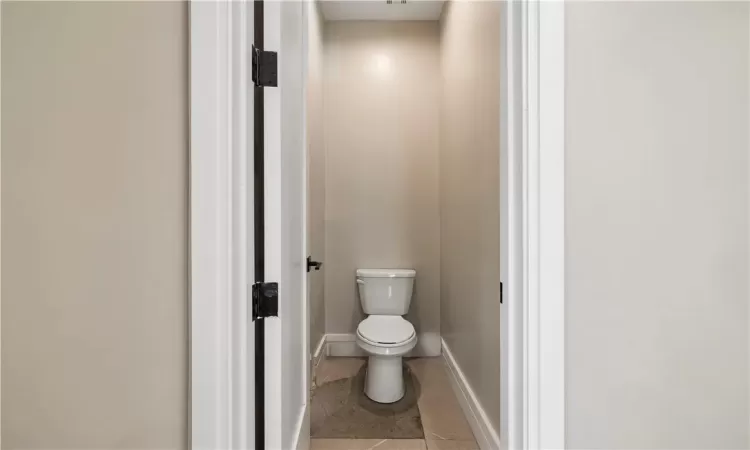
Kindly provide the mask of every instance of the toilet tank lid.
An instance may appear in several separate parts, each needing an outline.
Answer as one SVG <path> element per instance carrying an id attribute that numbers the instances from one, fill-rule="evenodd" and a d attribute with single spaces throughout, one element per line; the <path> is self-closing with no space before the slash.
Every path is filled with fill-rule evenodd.
<path id="1" fill-rule="evenodd" d="M 357 269 L 356 273 L 357 277 L 366 278 L 414 278 L 416 275 L 416 271 L 412 269 Z"/>

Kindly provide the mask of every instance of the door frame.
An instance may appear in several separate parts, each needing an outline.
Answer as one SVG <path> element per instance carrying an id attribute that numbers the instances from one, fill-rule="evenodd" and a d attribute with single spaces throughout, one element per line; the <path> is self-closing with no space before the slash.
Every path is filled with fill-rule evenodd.
<path id="1" fill-rule="evenodd" d="M 253 383 L 253 331 L 247 286 L 254 278 L 251 228 L 253 221 L 249 190 L 253 165 L 250 151 L 252 114 L 248 65 L 249 47 L 253 33 L 253 2 L 208 2 L 190 0 L 190 440 L 192 449 L 251 448 L 254 434 Z M 503 448 L 518 449 L 565 448 L 564 346 L 564 1 L 542 2 L 523 0 L 504 3 L 502 89 L 504 113 L 501 118 L 504 203 L 512 217 L 500 238 L 509 250 L 502 260 L 502 277 L 507 289 L 502 309 L 501 437 Z"/>
<path id="2" fill-rule="evenodd" d="M 248 61 L 253 33 L 253 2 L 189 1 L 190 67 L 190 167 L 189 171 L 190 247 L 189 377 L 190 383 L 189 412 L 190 448 L 197 449 L 251 448 L 254 442 L 253 350 L 254 340 L 249 285 L 254 278 L 252 233 L 249 228 L 253 225 L 252 196 L 249 187 L 253 171 L 252 136 L 253 102 Z"/>
<path id="3" fill-rule="evenodd" d="M 564 242 L 565 164 L 565 1 L 544 2 L 523 0 L 505 2 L 503 10 L 504 25 L 501 61 L 502 92 L 501 105 L 501 172 L 502 176 L 501 219 L 501 252 L 501 278 L 507 288 L 506 300 L 501 307 L 501 446 L 505 449 L 565 449 L 565 265 Z"/>
<path id="4" fill-rule="evenodd" d="M 528 448 L 541 449 L 565 449 L 565 1 L 529 2 L 528 46 L 535 49 L 527 60 L 529 72 L 536 75 L 527 77 L 531 92 L 537 92 L 536 101 L 529 104 L 529 113 L 534 115 L 529 119 L 528 135 L 533 137 L 526 152 L 529 171 L 527 206 L 529 271 L 527 311 L 528 337 L 526 371 L 530 374 L 528 394 L 529 407 Z"/>

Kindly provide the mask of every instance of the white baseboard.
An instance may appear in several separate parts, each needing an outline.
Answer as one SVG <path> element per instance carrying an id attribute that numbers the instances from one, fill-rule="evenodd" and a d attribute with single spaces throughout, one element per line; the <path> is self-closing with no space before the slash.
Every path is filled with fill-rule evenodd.
<path id="1" fill-rule="evenodd" d="M 318 366 L 325 360 L 326 354 L 326 335 L 324 334 L 320 339 L 311 357 L 310 372 L 310 386 L 311 388 L 315 387 L 317 382 L 316 378 Z"/>
<path id="2" fill-rule="evenodd" d="M 326 341 L 325 350 L 326 356 L 366 356 L 366 353 L 356 345 L 356 337 L 352 334 L 340 334 L 333 333 L 325 335 Z"/>
<path id="3" fill-rule="evenodd" d="M 423 333 L 418 336 L 418 341 L 416 347 L 406 356 L 408 357 L 412 356 L 423 357 L 439 357 L 442 353 L 442 340 L 439 333 Z"/>
<path id="4" fill-rule="evenodd" d="M 291 448 L 298 450 L 310 450 L 310 426 L 309 401 L 305 406 L 298 420 L 296 431 L 296 435 L 292 442 Z"/>
<path id="5" fill-rule="evenodd" d="M 443 356 L 450 373 L 451 384 L 479 445 L 482 450 L 495 450 L 499 449 L 501 445 L 499 435 L 481 405 L 480 401 L 471 388 L 466 378 L 453 356 L 449 348 L 443 340 L 442 344 Z"/>
<path id="6" fill-rule="evenodd" d="M 322 335 L 312 355 L 312 366 L 314 370 L 320 363 L 323 358 L 324 358 L 325 354 L 326 335 Z"/>
<path id="7" fill-rule="evenodd" d="M 336 357 L 360 357 L 369 355 L 356 344 L 356 334 L 326 334 L 326 355 Z M 417 344 L 414 349 L 405 356 L 408 357 L 436 357 L 441 355 L 441 349 L 442 341 L 439 333 L 423 333 L 418 336 Z"/>

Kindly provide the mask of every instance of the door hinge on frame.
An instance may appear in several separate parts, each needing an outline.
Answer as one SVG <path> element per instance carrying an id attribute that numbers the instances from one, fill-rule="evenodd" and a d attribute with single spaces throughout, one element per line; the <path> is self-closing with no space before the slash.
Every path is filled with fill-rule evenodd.
<path id="1" fill-rule="evenodd" d="M 278 83 L 278 73 L 277 52 L 260 50 L 253 45 L 252 48 L 252 80 L 256 86 L 263 87 L 277 87 Z"/>
<path id="2" fill-rule="evenodd" d="M 252 287 L 252 302 L 253 320 L 260 318 L 273 317 L 278 317 L 278 282 L 255 282 Z"/>

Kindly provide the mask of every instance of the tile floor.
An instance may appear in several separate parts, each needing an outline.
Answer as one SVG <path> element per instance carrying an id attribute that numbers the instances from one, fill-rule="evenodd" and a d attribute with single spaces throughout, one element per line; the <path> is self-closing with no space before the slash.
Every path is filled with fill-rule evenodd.
<path id="1" fill-rule="evenodd" d="M 406 363 L 421 386 L 420 394 L 417 402 L 424 430 L 425 439 L 311 439 L 311 450 L 480 450 L 469 425 L 453 392 L 448 373 L 442 358 L 437 358 L 421 358 L 407 359 Z M 366 362 L 366 358 L 335 358 L 331 357 L 321 362 L 315 372 L 314 383 L 318 386 L 333 381 L 354 376 Z"/>

